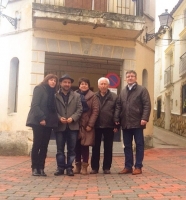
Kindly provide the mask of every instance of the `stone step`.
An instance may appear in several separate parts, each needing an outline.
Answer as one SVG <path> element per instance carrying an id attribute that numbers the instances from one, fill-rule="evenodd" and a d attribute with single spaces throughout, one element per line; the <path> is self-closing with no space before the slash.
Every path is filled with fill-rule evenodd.
<path id="1" fill-rule="evenodd" d="M 123 143 L 121 142 L 114 142 L 113 145 L 113 154 L 116 156 L 123 156 Z M 56 155 L 56 144 L 55 140 L 50 140 L 48 148 L 48 151 L 47 156 L 50 157 L 55 157 Z M 102 141 L 101 148 L 101 152 L 99 153 L 103 154 L 103 143 Z M 90 148 L 90 155 L 91 153 L 91 149 L 92 149 L 90 146 L 89 150 Z M 66 153 L 66 149 L 65 147 L 65 151 Z"/>

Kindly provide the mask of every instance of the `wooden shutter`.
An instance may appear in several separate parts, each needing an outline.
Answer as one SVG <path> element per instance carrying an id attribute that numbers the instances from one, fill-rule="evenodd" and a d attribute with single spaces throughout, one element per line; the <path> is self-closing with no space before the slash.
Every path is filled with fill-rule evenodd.
<path id="1" fill-rule="evenodd" d="M 92 0 L 65 0 L 65 7 L 67 7 L 78 8 L 91 10 L 92 8 Z"/>
<path id="2" fill-rule="evenodd" d="M 94 0 L 95 5 L 94 3 L 94 9 L 100 11 L 106 12 L 107 10 L 107 0 Z"/>

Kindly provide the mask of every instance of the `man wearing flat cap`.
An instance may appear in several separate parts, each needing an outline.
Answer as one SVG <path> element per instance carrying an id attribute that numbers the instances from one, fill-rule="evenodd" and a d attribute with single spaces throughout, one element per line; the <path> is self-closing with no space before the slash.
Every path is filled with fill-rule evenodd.
<path id="1" fill-rule="evenodd" d="M 74 176 L 74 174 L 72 168 L 73 168 L 72 164 L 75 158 L 75 149 L 79 127 L 79 119 L 81 115 L 82 111 L 82 105 L 81 101 L 80 96 L 77 92 L 73 92 L 71 89 L 71 86 L 74 81 L 68 74 L 64 74 L 59 80 L 60 84 L 60 88 L 55 97 L 56 102 L 56 106 L 59 120 L 59 124 L 58 128 L 55 129 L 56 140 L 57 150 L 56 158 L 57 164 L 57 169 L 55 173 L 53 174 L 56 176 L 62 175 L 64 174 L 64 170 L 66 170 L 66 174 L 69 176 Z M 67 156 L 65 156 L 64 150 L 66 142 L 67 144 Z"/>

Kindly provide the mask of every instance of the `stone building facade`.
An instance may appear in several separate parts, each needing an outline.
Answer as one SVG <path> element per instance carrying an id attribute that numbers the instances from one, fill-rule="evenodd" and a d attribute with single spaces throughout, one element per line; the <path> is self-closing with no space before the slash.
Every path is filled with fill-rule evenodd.
<path id="1" fill-rule="evenodd" d="M 65 73 L 70 74 L 75 80 L 73 87 L 75 90 L 78 86 L 78 78 L 83 76 L 89 78 L 91 82 L 91 87 L 95 92 L 97 89 L 97 81 L 100 77 L 105 76 L 110 73 L 115 73 L 120 77 L 121 83 L 117 90 L 118 94 L 126 84 L 125 75 L 126 70 L 133 69 L 137 71 L 138 77 L 138 83 L 147 86 L 153 103 L 154 51 L 154 39 L 146 44 L 144 39 L 147 28 L 150 30 L 154 29 L 155 7 L 155 0 L 148 1 L 144 0 L 122 0 L 118 1 L 114 0 L 81 0 L 77 1 L 71 0 L 61 0 L 57 1 L 47 0 L 24 0 L 17 1 L 13 0 L 8 2 L 7 7 L 2 10 L 5 15 L 18 17 L 16 30 L 5 18 L 1 18 L 0 31 L 0 56 L 1 69 L 0 89 L 1 93 L 0 104 L 1 109 L 0 120 L 0 155 L 18 155 L 29 154 L 32 144 L 32 131 L 25 124 L 31 101 L 34 87 L 42 81 L 44 76 L 49 73 L 55 73 L 60 77 Z M 152 113 L 145 134 L 146 146 L 152 146 L 153 117 Z"/>

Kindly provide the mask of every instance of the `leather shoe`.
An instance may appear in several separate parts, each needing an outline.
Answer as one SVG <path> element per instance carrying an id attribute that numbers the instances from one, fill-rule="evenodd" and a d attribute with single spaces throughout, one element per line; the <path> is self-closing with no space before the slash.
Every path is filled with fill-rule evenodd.
<path id="1" fill-rule="evenodd" d="M 98 170 L 91 170 L 90 174 L 97 174 L 98 172 Z"/>
<path id="2" fill-rule="evenodd" d="M 39 172 L 40 170 L 40 176 L 47 176 L 47 175 L 44 171 L 44 169 L 40 169 Z"/>
<path id="3" fill-rule="evenodd" d="M 64 174 L 64 170 L 62 169 L 57 169 L 55 173 L 53 174 L 56 176 L 63 175 Z"/>
<path id="4" fill-rule="evenodd" d="M 103 170 L 104 174 L 111 174 L 110 170 L 106 169 L 107 170 Z"/>
<path id="5" fill-rule="evenodd" d="M 133 169 L 129 169 L 125 168 L 121 171 L 117 173 L 120 174 L 126 174 L 134 172 L 131 170 Z"/>
<path id="6" fill-rule="evenodd" d="M 69 176 L 74 176 L 74 173 L 72 169 L 71 168 L 67 168 L 69 169 L 66 169 L 66 174 Z"/>
<path id="7" fill-rule="evenodd" d="M 135 168 L 132 173 L 132 175 L 135 175 L 142 174 L 142 170 L 139 168 Z"/>
<path id="8" fill-rule="evenodd" d="M 39 174 L 37 169 L 35 168 L 33 168 L 32 171 L 32 176 L 40 176 L 40 174 Z"/>

